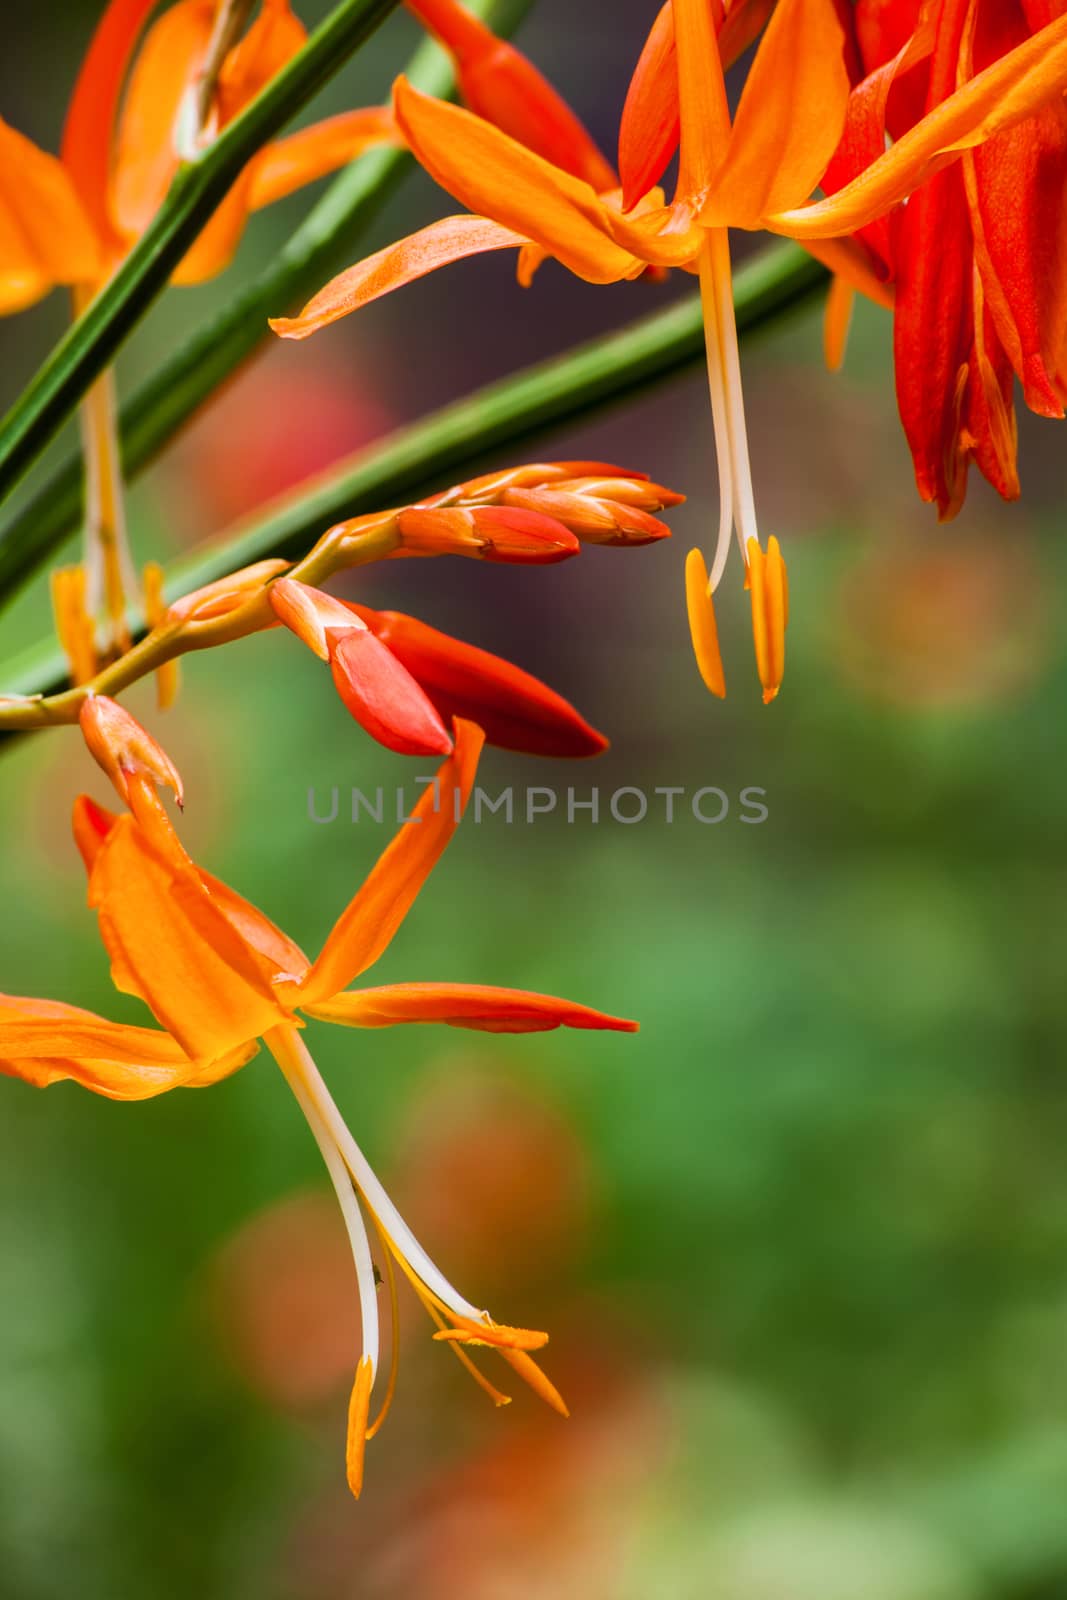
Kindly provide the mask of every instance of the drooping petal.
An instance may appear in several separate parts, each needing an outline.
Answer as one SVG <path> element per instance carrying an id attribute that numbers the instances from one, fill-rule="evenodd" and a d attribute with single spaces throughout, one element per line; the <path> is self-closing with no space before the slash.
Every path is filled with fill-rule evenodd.
<path id="1" fill-rule="evenodd" d="M 325 1002 L 302 1008 L 317 1018 L 356 1027 L 381 1027 L 404 1023 L 433 1022 L 491 1032 L 513 1033 L 547 1031 L 563 1026 L 580 1029 L 598 1029 L 637 1032 L 638 1024 L 559 998 L 530 992 L 475 984 L 411 983 L 344 992 Z"/>
<path id="2" fill-rule="evenodd" d="M 946 97 L 855 180 L 833 196 L 807 207 L 768 214 L 763 224 L 771 230 L 802 239 L 853 233 L 883 214 L 965 151 L 1016 125 L 1064 92 L 1067 87 L 1067 19 L 1064 15 Z"/>
<path id="3" fill-rule="evenodd" d="M 95 853 L 89 884 L 90 904 L 97 909 L 101 934 L 112 961 L 112 977 L 117 987 L 142 999 L 191 1057 L 214 1058 L 258 1036 L 276 1024 L 291 1020 L 271 988 L 278 969 L 253 944 L 248 943 L 190 864 L 186 869 L 158 853 L 130 817 L 117 820 Z"/>
<path id="4" fill-rule="evenodd" d="M 321 952 L 299 990 L 296 1003 L 302 1006 L 317 1003 L 340 992 L 383 954 L 456 829 L 472 787 L 484 738 L 480 728 L 461 720 L 456 725 L 454 752 L 442 765 L 433 784 L 426 788 L 410 819 L 403 824 L 329 934 Z"/>
<path id="5" fill-rule="evenodd" d="M 371 107 L 344 113 L 316 123 L 269 145 L 254 160 L 248 204 L 252 210 L 264 208 L 353 160 L 368 149 L 380 144 L 396 144 L 401 142 L 391 110 L 385 107 Z"/>
<path id="6" fill-rule="evenodd" d="M 607 741 L 564 698 L 510 662 L 435 629 L 417 619 L 394 612 L 377 612 L 365 607 L 353 608 L 414 676 L 444 719 L 462 718 L 479 724 L 491 745 L 526 753 L 569 758 L 595 756 L 607 748 Z"/>
<path id="7" fill-rule="evenodd" d="M 300 340 L 393 290 L 459 260 L 489 251 L 521 247 L 525 243 L 522 235 L 482 217 L 461 215 L 439 220 L 343 271 L 322 288 L 296 317 L 271 319 L 270 327 L 282 337 Z"/>
<path id="8" fill-rule="evenodd" d="M 61 149 L 62 160 L 99 239 L 115 246 L 119 243 L 114 233 L 110 207 L 110 185 L 112 145 L 125 73 L 142 29 L 158 0 L 111 0 L 98 24 L 81 67 L 68 107 Z"/>
<path id="9" fill-rule="evenodd" d="M 469 109 L 550 162 L 601 191 L 616 187 L 617 177 L 576 114 L 525 55 L 508 42 L 500 38 L 456 0 L 407 0 L 408 7 L 441 42 L 455 60 L 461 97 Z"/>
<path id="10" fill-rule="evenodd" d="M 1059 97 L 1019 125 L 999 135 L 964 158 L 962 166 L 983 297 L 1000 339 L 1023 385 L 1027 405 L 1042 415 L 1063 416 L 1066 373 L 1062 369 L 1062 355 L 1067 332 L 1067 141 L 1067 104 Z M 1001 56 L 1027 36 L 1028 20 L 1019 6 L 977 7 L 974 35 L 966 37 L 960 64 L 966 74 Z"/>
<path id="11" fill-rule="evenodd" d="M 811 194 L 833 156 L 844 127 L 851 84 L 845 62 L 845 33 L 834 0 L 779 0 L 749 71 L 734 121 L 726 158 L 716 177 L 702 220 L 708 225 L 758 228 L 764 214 L 799 204 Z"/>
<path id="12" fill-rule="evenodd" d="M 65 1003 L 0 994 L 0 1071 L 40 1087 L 69 1078 L 94 1092 L 115 1100 L 137 1100 L 151 1097 L 185 1085 L 206 1070 L 207 1064 L 191 1059 L 168 1032 L 117 1023 Z M 253 1040 L 210 1067 L 219 1075 L 236 1070 L 255 1054 L 258 1047 Z"/>
<path id="13" fill-rule="evenodd" d="M 630 251 L 617 245 L 606 230 L 607 209 L 591 186 L 541 158 L 488 123 L 466 111 L 418 92 L 402 76 L 394 86 L 394 107 L 401 130 L 421 165 L 442 187 L 475 214 L 489 218 L 542 246 L 579 276 L 593 283 L 608 283 L 631 276 L 639 265 Z"/>
<path id="14" fill-rule="evenodd" d="M 0 119 L 0 314 L 17 311 L 33 303 L 57 284 L 92 283 L 101 277 L 104 270 L 103 256 L 94 230 L 81 204 L 70 175 L 59 160 L 38 148 L 35 144 Z"/>

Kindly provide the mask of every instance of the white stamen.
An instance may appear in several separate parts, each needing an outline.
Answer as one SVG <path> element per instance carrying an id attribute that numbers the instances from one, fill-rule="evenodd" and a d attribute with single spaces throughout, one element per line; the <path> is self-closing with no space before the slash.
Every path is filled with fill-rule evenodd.
<path id="1" fill-rule="evenodd" d="M 719 324 L 719 309 L 715 287 L 710 243 L 700 253 L 699 272 L 705 336 L 708 382 L 711 401 L 720 498 L 720 516 L 715 550 L 708 583 L 708 593 L 713 594 L 721 580 L 728 557 L 733 519 L 733 474 L 731 458 L 729 416 L 724 379 L 724 369 Z"/>
<path id="2" fill-rule="evenodd" d="M 489 1313 L 476 1307 L 459 1294 L 424 1250 L 398 1212 L 345 1123 L 301 1037 L 294 1033 L 286 1042 L 292 1052 L 294 1073 L 298 1074 L 309 1099 L 341 1155 L 362 1198 L 398 1251 L 422 1281 L 455 1316 L 477 1322 L 490 1322 Z"/>
<path id="3" fill-rule="evenodd" d="M 318 1145 L 335 1190 L 348 1232 L 356 1273 L 362 1323 L 363 1354 L 371 1359 L 372 1379 L 377 1376 L 379 1357 L 379 1319 L 373 1261 L 365 1224 L 347 1165 L 298 1070 L 299 1064 L 289 1058 L 294 1041 L 287 1037 L 284 1048 L 276 1048 L 269 1036 L 265 1041 L 271 1049 L 304 1114 Z"/>
<path id="4" fill-rule="evenodd" d="M 728 233 L 717 229 L 710 239 L 719 309 L 719 327 L 725 363 L 725 383 L 730 424 L 730 435 L 734 472 L 735 522 L 742 555 L 747 564 L 748 539 L 758 537 L 744 407 L 740 360 L 733 300 Z"/>

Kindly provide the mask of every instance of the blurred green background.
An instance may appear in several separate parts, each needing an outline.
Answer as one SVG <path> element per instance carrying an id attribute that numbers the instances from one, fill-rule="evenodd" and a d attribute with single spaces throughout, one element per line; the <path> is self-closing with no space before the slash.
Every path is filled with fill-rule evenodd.
<path id="1" fill-rule="evenodd" d="M 1067 1595 L 1067 1205 L 1066 986 L 1057 942 L 1064 883 L 1063 433 L 1022 418 L 1022 505 L 1003 506 L 976 481 L 960 521 L 942 529 L 916 498 L 893 400 L 888 317 L 861 307 L 843 375 L 822 370 L 817 306 L 745 349 L 749 423 L 761 521 L 786 547 L 793 598 L 786 687 L 772 709 L 760 706 L 739 569 L 729 570 L 719 606 L 730 698 L 707 698 L 691 662 L 680 595 L 683 552 L 714 527 L 711 421 L 699 374 L 552 437 L 532 454 L 623 460 L 688 493 L 671 545 L 631 552 L 587 549 L 578 561 L 532 573 L 443 560 L 370 570 L 345 592 L 416 614 L 540 673 L 613 737 L 609 755 L 579 768 L 488 753 L 482 784 L 598 789 L 719 786 L 733 803 L 716 827 L 654 804 L 644 822 L 486 819 L 461 831 L 376 976 L 522 984 L 639 1017 L 641 1035 L 497 1039 L 413 1027 L 362 1036 L 311 1024 L 308 1038 L 350 1123 L 423 1240 L 465 1292 L 503 1319 L 552 1330 L 545 1364 L 574 1410 L 565 1424 L 524 1393 L 496 1413 L 404 1301 L 401 1387 L 357 1506 L 343 1487 L 343 1417 L 359 1333 L 344 1237 L 313 1142 L 269 1060 L 210 1091 L 119 1107 L 69 1087 L 0 1089 L 0 1593 L 4 1600 L 277 1600 L 711 1597 L 715 1600 L 1054 1600 Z M 196 424 L 131 495 L 137 556 L 176 554 L 316 467 L 481 382 L 662 302 L 686 285 L 592 290 L 550 265 L 527 294 L 497 259 L 451 269 L 303 346 L 274 346 Z M 312 950 L 388 838 L 388 826 L 345 821 L 346 790 L 410 782 L 415 767 L 374 747 L 346 717 L 317 661 L 275 634 L 187 664 L 181 703 L 161 721 L 147 692 L 129 697 L 184 772 L 188 846 Z M 67 824 L 75 791 L 107 792 L 73 731 L 3 750 L 3 986 L 141 1021 L 138 1005 L 112 994 Z M 540 0 L 521 40 L 579 105 L 608 148 L 648 7 Z M 54 150 L 66 96 L 97 7 L 73 1 L 18 14 L 2 77 L 4 116 Z M 119 381 L 128 389 L 276 248 L 308 203 L 300 198 L 256 220 L 232 270 L 212 286 L 168 294 L 123 355 Z M 317 111 L 380 98 L 416 34 L 397 16 L 333 86 Z M 56 296 L 3 327 L 2 399 L 11 399 L 64 324 Z M 420 176 L 389 203 L 368 249 L 450 208 Z M 5 655 L 35 641 L 48 626 L 42 585 L 3 618 Z M 740 822 L 742 788 L 765 789 L 766 823 Z M 337 785 L 342 815 L 328 827 L 309 820 L 308 789 L 322 811 Z"/>

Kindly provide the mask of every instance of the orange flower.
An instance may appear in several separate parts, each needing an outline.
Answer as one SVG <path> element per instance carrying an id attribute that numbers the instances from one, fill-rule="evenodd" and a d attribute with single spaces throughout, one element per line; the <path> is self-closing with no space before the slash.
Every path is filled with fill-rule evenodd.
<path id="1" fill-rule="evenodd" d="M 322 1151 L 349 1230 L 360 1297 L 363 1339 L 349 1414 L 348 1477 L 354 1494 L 361 1490 L 364 1443 L 376 1431 L 391 1398 L 395 1374 L 395 1308 L 393 1367 L 380 1416 L 369 1424 L 369 1402 L 379 1369 L 379 1330 L 375 1275 L 365 1218 L 370 1218 L 391 1287 L 394 1263 L 408 1279 L 439 1330 L 498 1404 L 507 1401 L 472 1365 L 466 1345 L 492 1345 L 547 1402 L 565 1413 L 562 1399 L 528 1353 L 546 1343 L 546 1334 L 502 1326 L 455 1290 L 415 1239 L 389 1199 L 332 1100 L 301 1035 L 305 1017 L 361 1028 L 432 1022 L 490 1031 L 531 1032 L 563 1026 L 633 1031 L 636 1024 L 555 997 L 478 985 L 417 983 L 351 990 L 346 986 L 381 957 L 457 827 L 473 784 L 483 735 L 463 720 L 455 725 L 455 747 L 418 805 L 340 916 L 313 962 L 259 910 L 190 860 L 170 826 L 154 788 L 156 777 L 177 778 L 154 743 L 122 709 L 98 699 L 86 713 L 94 749 L 134 813 L 116 817 L 82 795 L 75 805 L 74 828 L 116 987 L 145 1001 L 166 1032 L 114 1023 L 58 1002 L 0 996 L 0 1070 L 40 1086 L 68 1077 L 112 1099 L 140 1099 L 177 1087 L 211 1085 L 246 1064 L 263 1040 L 282 1069 Z"/>
<path id="2" fill-rule="evenodd" d="M 851 282 L 883 301 L 887 292 L 857 246 L 831 238 L 857 232 L 962 152 L 1030 114 L 1067 84 L 1067 20 L 1041 30 L 1042 53 L 1024 44 L 960 89 L 837 194 L 814 205 L 805 205 L 827 168 L 844 127 L 851 86 L 845 60 L 846 33 L 835 0 L 779 0 L 749 72 L 736 117 L 729 116 L 711 0 L 672 0 L 681 151 L 676 198 L 667 206 L 659 190 L 648 190 L 627 215 L 620 195 L 606 193 L 475 115 L 422 95 L 401 78 L 394 88 L 394 109 L 403 135 L 428 173 L 475 214 L 445 218 L 351 268 L 320 291 L 299 316 L 272 324 L 283 337 L 304 337 L 368 302 L 453 260 L 490 250 L 517 249 L 524 283 L 545 256 L 553 256 L 580 277 L 596 284 L 637 277 L 648 268 L 680 268 L 700 274 L 721 495 L 720 523 L 710 575 L 700 596 L 699 569 L 691 563 L 687 590 L 698 658 L 706 682 L 719 693 L 724 687 L 710 598 L 725 568 L 731 531 L 735 529 L 746 567 L 759 542 L 748 458 L 732 297 L 727 228 L 766 229 L 820 242 L 814 248 Z M 778 694 L 785 642 L 778 637 L 757 655 L 765 701 Z M 673 58 L 662 36 L 656 51 L 643 57 L 639 72 L 662 76 Z M 650 174 L 637 172 L 626 200 L 632 200 Z M 772 625 L 784 626 L 786 607 L 778 603 L 770 615 Z"/>
<path id="3" fill-rule="evenodd" d="M 209 58 L 220 5 L 214 0 L 176 0 L 141 38 L 155 0 L 110 0 L 87 51 L 69 105 L 60 158 L 48 154 L 0 121 L 0 199 L 10 222 L 0 233 L 0 311 L 14 311 L 32 303 L 58 283 L 97 287 L 142 233 L 162 201 L 182 159 L 235 118 L 305 41 L 306 33 L 287 0 L 267 0 L 252 27 L 221 63 L 205 129 L 194 126 L 197 90 Z M 379 107 L 337 116 L 266 147 L 251 162 L 175 273 L 176 281 L 195 282 L 221 271 L 235 251 L 249 214 L 343 164 L 369 145 L 397 138 L 391 116 Z"/>

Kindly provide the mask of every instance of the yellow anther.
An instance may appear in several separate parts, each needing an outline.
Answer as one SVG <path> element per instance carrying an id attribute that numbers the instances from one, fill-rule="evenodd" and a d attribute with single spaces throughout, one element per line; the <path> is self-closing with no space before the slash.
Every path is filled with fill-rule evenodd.
<path id="1" fill-rule="evenodd" d="M 363 1356 L 358 1363 L 349 1404 L 346 1449 L 346 1469 L 348 1485 L 354 1497 L 359 1498 L 363 1482 L 365 1449 L 373 1373 L 373 1367 L 369 1356 Z"/>
<path id="2" fill-rule="evenodd" d="M 747 582 L 751 596 L 753 633 L 758 673 L 763 689 L 763 698 L 765 705 L 777 696 L 784 673 L 784 645 L 788 603 L 786 570 L 777 538 L 771 537 L 766 554 L 754 538 L 749 540 L 747 550 L 748 561 Z"/>
<path id="3" fill-rule="evenodd" d="M 694 547 L 687 556 L 685 574 L 688 619 L 695 657 L 705 685 L 717 697 L 724 698 L 726 693 L 725 678 L 719 643 L 713 602 L 708 590 L 708 572 L 702 551 Z"/>
<path id="4" fill-rule="evenodd" d="M 51 575 L 51 594 L 56 632 L 68 662 L 71 680 L 77 685 L 91 681 L 97 669 L 94 625 L 87 608 L 87 590 L 85 569 L 80 565 L 55 569 Z"/>

